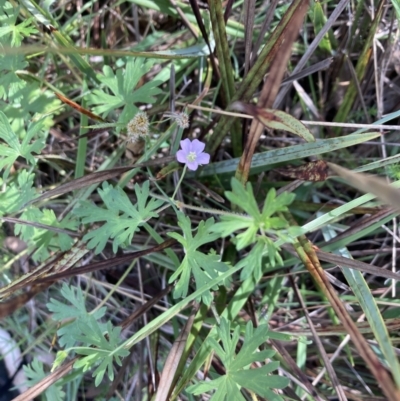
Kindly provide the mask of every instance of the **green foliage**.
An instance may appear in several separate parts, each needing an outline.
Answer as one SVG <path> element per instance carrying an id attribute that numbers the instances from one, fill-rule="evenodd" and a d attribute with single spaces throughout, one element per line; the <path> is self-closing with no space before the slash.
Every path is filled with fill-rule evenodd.
<path id="1" fill-rule="evenodd" d="M 400 21 L 400 4 L 399 0 L 391 0 L 391 2 L 395 10 L 396 14 L 396 16 L 399 23 Z"/>
<path id="2" fill-rule="evenodd" d="M 155 96 L 162 92 L 157 86 L 162 82 L 152 81 L 146 83 L 139 88 L 135 90 L 138 83 L 142 76 L 148 72 L 155 61 L 153 60 L 146 60 L 142 58 L 136 59 L 130 59 L 126 64 L 125 68 L 118 69 L 115 74 L 109 66 L 103 66 L 103 75 L 99 74 L 97 77 L 112 93 L 111 95 L 102 89 L 95 89 L 89 97 L 87 102 L 91 105 L 97 105 L 92 109 L 96 113 L 106 117 L 115 109 L 124 107 L 118 119 L 118 123 L 126 125 L 129 121 L 138 111 L 136 104 L 139 102 L 144 103 L 154 103 Z"/>
<path id="3" fill-rule="evenodd" d="M 17 136 L 13 131 L 4 113 L 0 111 L 0 138 L 5 141 L 7 145 L 0 144 L 0 155 L 4 157 L 0 161 L 0 169 L 2 169 L 6 166 L 8 166 L 4 173 L 4 178 L 7 178 L 12 165 L 18 157 L 24 157 L 31 165 L 35 165 L 36 161 L 32 153 L 40 153 L 45 145 L 44 138 L 40 135 L 43 127 L 43 121 L 34 122 L 29 125 L 28 130 L 23 140 L 20 143 Z M 35 135 L 38 138 L 34 140 Z"/>
<path id="4" fill-rule="evenodd" d="M 221 340 L 221 345 L 213 338 L 209 338 L 209 343 L 222 362 L 226 370 L 226 374 L 208 382 L 199 383 L 189 387 L 187 391 L 196 395 L 213 390 L 216 390 L 210 399 L 211 401 L 245 400 L 239 389 L 243 387 L 269 400 L 275 401 L 283 401 L 283 398 L 271 390 L 272 388 L 279 389 L 286 387 L 289 383 L 289 379 L 279 376 L 269 374 L 278 368 L 279 362 L 271 362 L 266 364 L 260 368 L 254 369 L 250 369 L 250 365 L 255 362 L 259 362 L 264 363 L 265 359 L 269 359 L 276 353 L 272 350 L 268 350 L 258 351 L 258 348 L 268 339 L 268 332 L 267 325 L 260 325 L 255 331 L 250 321 L 246 326 L 246 331 L 242 347 L 238 353 L 235 353 L 240 337 L 240 327 L 237 326 L 231 336 L 231 331 L 230 322 L 222 317 L 220 326 L 217 330 L 218 335 Z"/>
<path id="5" fill-rule="evenodd" d="M 219 234 L 224 237 L 232 234 L 237 231 L 243 231 L 235 237 L 237 251 L 250 245 L 255 244 L 247 257 L 239 263 L 246 267 L 242 270 L 241 279 L 247 279 L 253 272 L 257 281 L 262 276 L 262 258 L 265 252 L 268 254 L 270 265 L 275 266 L 277 262 L 281 264 L 282 259 L 279 253 L 280 249 L 274 242 L 276 237 L 286 242 L 291 242 L 295 236 L 299 235 L 301 231 L 296 227 L 290 227 L 283 217 L 273 216 L 278 213 L 288 210 L 287 206 L 294 200 L 295 195 L 285 192 L 277 196 L 274 187 L 268 193 L 261 212 L 260 211 L 250 183 L 244 187 L 237 179 L 233 178 L 231 183 L 232 187 L 232 192 L 229 191 L 225 193 L 228 199 L 247 213 L 247 215 L 225 215 L 221 216 L 221 222 L 217 223 L 212 227 L 212 231 Z"/>
<path id="6" fill-rule="evenodd" d="M 35 197 L 36 193 L 35 189 L 33 187 L 34 174 L 29 173 L 25 170 L 21 170 L 16 177 L 14 177 L 13 181 L 9 183 L 6 191 L 0 192 L 0 215 L 3 215 L 7 213 L 12 213 L 20 210 L 25 203 L 31 200 Z"/>
<path id="7" fill-rule="evenodd" d="M 26 83 L 17 76 L 16 71 L 26 68 L 28 64 L 21 55 L 16 54 L 7 56 L 3 55 L 0 55 L 1 74 L 0 79 L 0 97 L 5 99 L 10 98 L 12 99 L 18 92 L 20 90 L 25 87 Z"/>
<path id="8" fill-rule="evenodd" d="M 51 298 L 49 304 L 48 302 L 47 307 L 53 314 L 53 319 L 57 321 L 69 321 L 59 329 L 58 328 L 57 334 L 59 338 L 59 344 L 63 347 L 70 348 L 76 345 L 78 340 L 77 339 L 81 334 L 80 322 L 86 323 L 90 316 L 86 309 L 84 296 L 81 289 L 63 284 L 60 292 L 63 297 L 68 302 L 68 306 L 63 302 Z M 92 316 L 96 321 L 102 318 L 106 312 L 106 308 L 102 307 L 94 312 Z"/>
<path id="9" fill-rule="evenodd" d="M 178 212 L 178 217 L 179 225 L 183 231 L 183 235 L 176 233 L 169 233 L 168 235 L 177 240 L 184 248 L 185 256 L 181 264 L 170 278 L 170 283 L 179 278 L 174 290 L 174 298 L 185 297 L 187 294 L 191 273 L 193 273 L 196 285 L 196 290 L 201 288 L 211 280 L 218 277 L 219 273 L 222 273 L 228 270 L 228 266 L 224 263 L 220 261 L 220 257 L 214 253 L 204 254 L 197 249 L 207 243 L 215 241 L 220 235 L 211 232 L 215 219 L 211 218 L 206 221 L 201 221 L 197 229 L 197 233 L 193 237 L 190 218 Z M 212 300 L 212 294 L 208 291 L 202 294 L 202 301 L 209 305 Z"/>
<path id="10" fill-rule="evenodd" d="M 70 249 L 73 244 L 73 239 L 66 233 L 52 231 L 45 228 L 41 228 L 28 224 L 16 224 L 15 229 L 15 234 L 20 236 L 29 246 L 32 250 L 36 248 L 36 249 L 32 256 L 33 260 L 38 261 L 43 261 L 49 257 L 51 251 L 58 250 L 65 251 Z M 61 229 L 75 230 L 77 227 L 77 222 L 72 220 L 68 217 L 66 217 L 61 221 L 58 220 L 53 210 L 48 209 L 40 210 L 36 208 L 30 208 L 21 214 L 21 219 L 42 224 Z"/>
<path id="11" fill-rule="evenodd" d="M 98 192 L 106 208 L 95 206 L 89 202 L 82 202 L 82 205 L 74 212 L 81 218 L 83 223 L 93 223 L 106 221 L 106 224 L 88 233 L 84 236 L 84 240 L 88 241 L 89 250 L 95 248 L 96 254 L 103 250 L 109 238 L 113 239 L 113 251 L 116 252 L 118 247 L 129 244 L 132 240 L 134 234 L 139 228 L 143 224 L 153 217 L 158 217 L 157 210 L 164 202 L 150 197 L 149 186 L 149 181 L 146 181 L 141 187 L 136 183 L 135 190 L 137 201 L 135 205 L 133 205 L 123 190 L 119 187 L 114 187 L 105 182 L 102 188 Z"/>
<path id="12" fill-rule="evenodd" d="M 24 366 L 23 367 L 24 372 L 28 380 L 26 384 L 31 387 L 38 383 L 48 375 L 44 370 L 43 363 L 34 358 L 31 364 Z M 55 383 L 48 388 L 44 391 L 44 395 L 47 401 L 63 401 L 65 398 L 65 393 L 66 392 L 62 391 L 60 383 Z"/>
<path id="13" fill-rule="evenodd" d="M 8 1 L 0 0 L 0 47 L 19 47 L 24 36 L 26 37 L 38 31 L 31 25 L 32 19 L 26 19 L 19 24 L 16 24 L 20 8 L 14 6 Z M 27 84 L 16 75 L 16 71 L 25 69 L 28 64 L 24 59 L 24 56 L 17 54 L 10 55 L 0 54 L 0 70 L 2 73 L 0 76 L 0 97 L 6 99 L 13 96 L 20 89 Z"/>
<path id="14" fill-rule="evenodd" d="M 73 366 L 78 369 L 82 368 L 83 372 L 96 367 L 94 373 L 96 387 L 100 384 L 106 372 L 110 380 L 114 379 L 113 365 L 114 361 L 121 366 L 121 359 L 129 354 L 127 350 L 123 348 L 118 349 L 121 342 L 120 338 L 121 328 L 113 326 L 109 320 L 106 324 L 97 321 L 105 315 L 106 308 L 101 308 L 92 314 L 89 314 L 86 310 L 83 294 L 81 288 L 68 287 L 65 283 L 61 289 L 61 293 L 70 306 L 66 306 L 65 303 L 52 299 L 47 305 L 48 309 L 53 312 L 53 318 L 59 321 L 72 318 L 72 322 L 59 329 L 57 333 L 60 338 L 60 345 L 64 345 L 70 348 L 59 352 L 53 366 L 53 370 L 62 363 L 68 355 L 68 351 L 74 351 L 78 354 L 86 356 L 79 359 Z M 82 346 L 74 346 L 80 342 Z"/>
<path id="15" fill-rule="evenodd" d="M 53 125 L 53 115 L 55 111 L 59 109 L 60 102 L 50 90 L 43 90 L 37 82 L 29 82 L 29 83 L 18 78 L 21 87 L 17 90 L 11 96 L 9 91 L 9 102 L 0 101 L 2 109 L 9 119 L 11 126 L 19 137 L 24 137 L 24 128 L 31 115 L 34 116 L 31 120 L 40 120 L 43 130 L 47 129 Z"/>
<path id="16" fill-rule="evenodd" d="M 396 180 L 399 180 L 400 178 L 400 164 L 395 164 L 387 167 L 387 172 L 390 177 Z"/>
<path id="17" fill-rule="evenodd" d="M 19 7 L 13 6 L 10 2 L 6 1 L 2 6 L 0 10 L 0 25 L 1 23 L 0 32 L 0 38 L 4 38 L 11 43 L 11 46 L 20 46 L 22 41 L 24 37 L 27 37 L 34 33 L 38 33 L 37 29 L 32 26 L 31 25 L 33 18 L 24 19 L 20 24 L 16 25 L 19 12 Z"/>
<path id="18" fill-rule="evenodd" d="M 288 379 L 276 375 L 277 363 L 265 339 L 285 340 L 285 334 L 268 331 L 267 326 L 239 328 L 237 317 L 246 301 L 255 294 L 254 315 L 290 319 L 290 311 L 295 305 L 285 290 L 281 273 L 267 285 L 259 280 L 267 270 L 285 262 L 285 267 L 292 268 L 294 259 L 281 252 L 280 245 L 301 234 L 301 230 L 290 226 L 285 217 L 294 195 L 270 190 L 261 206 L 250 185 L 244 186 L 234 179 L 226 198 L 243 214 L 225 213 L 218 222 L 201 217 L 214 212 L 206 207 L 218 197 L 203 198 L 203 184 L 213 191 L 217 182 L 222 182 L 237 169 L 238 161 L 229 157 L 235 154 L 239 129 L 227 130 L 231 117 L 223 116 L 220 125 L 211 124 L 214 115 L 206 109 L 194 112 L 188 136 L 203 138 L 214 151 L 220 142 L 220 153 L 211 152 L 215 164 L 201 167 L 194 188 L 183 194 L 187 216 L 173 208 L 162 214 L 164 202 L 151 196 L 148 182 L 124 193 L 124 186 L 134 174 L 146 174 L 145 170 L 137 166 L 117 184 L 102 183 L 96 193 L 85 191 L 84 200 L 79 199 L 83 191 L 67 192 L 67 185 L 58 192 L 58 199 L 45 195 L 33 207 L 30 202 L 38 193 L 67 184 L 76 176 L 127 163 L 119 158 L 126 144 L 116 141 L 107 143 L 104 131 L 121 133 L 143 105 L 155 121 L 160 120 L 153 140 L 146 140 L 146 154 L 159 158 L 169 146 L 174 154 L 183 130 L 177 131 L 160 116 L 169 108 L 179 110 L 194 102 L 212 108 L 224 98 L 225 70 L 235 68 L 238 84 L 255 77 L 243 69 L 230 33 L 240 38 L 246 28 L 239 19 L 243 2 L 235 2 L 235 11 L 218 32 L 211 23 L 209 10 L 200 10 L 210 41 L 211 50 L 223 48 L 221 80 L 213 80 L 205 57 L 209 52 L 202 39 L 195 43 L 184 24 L 178 23 L 176 31 L 162 21 L 164 12 L 178 22 L 181 17 L 168 0 L 152 1 L 132 0 L 140 9 L 140 19 L 147 18 L 146 8 L 154 7 L 156 18 L 150 17 L 145 32 L 143 24 L 124 24 L 116 31 L 112 22 L 99 31 L 92 26 L 94 14 L 109 13 L 112 18 L 128 7 L 122 2 L 93 8 L 89 1 L 80 9 L 60 6 L 53 0 L 37 2 L 0 0 L 0 167 L 0 215 L 6 222 L 1 238 L 7 238 L 14 224 L 7 217 L 20 218 L 24 224 L 15 224 L 15 232 L 28 246 L 29 258 L 50 265 L 54 257 L 74 246 L 74 237 L 67 232 L 86 225 L 84 238 L 88 248 L 99 254 L 111 242 L 115 253 L 121 247 L 140 249 L 134 236 L 146 229 L 148 240 L 162 242 L 166 230 L 179 224 L 180 230 L 166 234 L 178 241 L 182 256 L 180 265 L 174 249 L 146 255 L 146 260 L 157 273 L 168 272 L 169 283 L 175 283 L 173 297 L 167 310 L 147 323 L 129 339 L 121 339 L 121 328 L 113 326 L 114 318 L 104 307 L 97 309 L 100 293 L 114 308 L 123 307 L 128 314 L 133 303 L 118 288 L 128 271 L 112 289 L 92 280 L 85 282 L 89 297 L 79 288 L 63 285 L 60 292 L 53 287 L 49 290 L 53 297 L 47 305 L 57 326 L 59 348 L 52 370 L 76 356 L 75 371 L 48 389 L 42 398 L 47 400 L 78 399 L 92 381 L 98 386 L 107 377 L 114 381 L 114 370 L 128 354 L 129 347 L 152 335 L 164 324 L 172 324 L 175 334 L 179 331 L 178 313 L 183 312 L 197 294 L 189 295 L 195 289 L 201 293 L 201 306 L 187 344 L 195 358 L 189 363 L 182 361 L 185 370 L 174 390 L 177 398 L 213 350 L 226 369 L 219 377 L 211 368 L 209 381 L 189 387 L 190 399 L 208 391 L 212 400 L 241 400 L 259 397 L 270 400 L 282 400 L 274 391 L 288 385 Z M 271 150 L 253 157 L 258 171 L 268 171 L 272 166 L 329 152 L 329 159 L 341 158 L 333 152 L 377 137 L 378 133 L 359 133 Z M 43 294 L 36 299 L 37 315 L 33 331 L 26 308 L 22 308 L 4 323 L 29 353 L 31 343 L 39 349 L 50 341 L 55 324 L 50 324 L 42 304 Z M 365 289 L 359 298 L 371 312 L 374 334 L 384 352 L 379 354 L 389 368 L 396 383 L 400 382 L 398 365 L 377 306 L 372 296 L 367 306 L 364 301 L 370 289 L 348 271 L 355 284 L 349 283 L 356 295 L 359 287 Z M 350 194 L 342 206 L 314 220 L 311 209 L 297 206 L 301 222 L 308 220 L 304 232 L 322 229 L 327 241 L 339 226 L 333 225 L 366 201 Z M 54 97 L 57 90 L 69 97 L 83 97 L 83 106 L 106 118 L 106 122 L 94 125 Z M 6 253 L 0 278 L 2 302 L 8 302 L 13 284 L 22 292 L 23 279 L 15 279 L 11 253 Z M 298 192 L 303 202 L 333 194 L 337 187 L 311 184 L 300 187 Z M 323 99 L 329 99 L 333 93 L 322 93 L 317 74 L 307 78 L 312 99 L 322 117 L 325 112 Z M 317 2 L 311 9 L 313 33 L 321 31 L 333 6 Z M 127 49 L 133 38 L 140 40 L 128 50 L 156 51 L 163 57 L 177 57 L 181 60 L 134 58 L 115 49 Z M 353 26 L 360 26 L 359 49 L 370 28 L 370 17 L 359 2 Z M 35 360 L 25 370 L 30 386 L 46 378 L 48 368 Z M 215 313 L 225 317 L 204 342 L 203 324 L 209 322 L 208 307 L 215 301 Z M 250 64 L 268 61 L 267 47 L 257 49 L 258 32 L 253 33 L 254 57 Z M 165 197 L 175 190 L 169 176 L 159 173 L 158 188 Z M 336 52 L 337 42 L 329 31 L 319 45 L 326 53 Z M 276 28 L 290 4 L 276 6 L 270 27 Z M 268 9 L 256 1 L 254 25 L 260 26 Z M 313 347 L 300 347 L 293 351 L 301 365 Z M 180 7 L 196 31 L 198 24 L 190 6 Z M 286 121 L 287 131 L 301 123 L 292 117 L 288 124 L 281 111 L 282 120 L 270 123 L 276 127 Z M 67 147 L 64 140 L 53 147 L 57 132 L 71 136 Z M 223 251 L 225 260 L 240 260 L 232 269 L 211 247 Z M 157 363 L 161 366 L 166 342 L 161 340 Z M 391 162 L 370 151 L 369 156 L 384 165 Z M 305 45 L 293 45 L 297 60 L 301 57 Z M 49 34 L 35 28 L 52 24 L 56 29 Z M 400 114 L 395 111 L 376 123 L 383 124 Z M 365 122 L 365 115 L 349 111 L 351 118 Z M 306 397 L 304 390 L 294 383 L 293 390 L 300 397 Z M 369 96 L 365 107 L 374 115 L 373 99 Z M 326 397 L 331 387 L 321 386 L 315 390 Z M 393 177 L 400 177 L 399 166 L 389 167 Z M 103 400 L 107 389 L 105 384 L 95 399 Z M 144 371 L 132 364 L 131 373 L 140 375 Z M 229 287 L 229 279 L 222 281 L 221 274 L 235 280 L 235 286 Z M 310 132 L 302 126 L 307 140 L 314 140 Z M 128 379 L 120 388 L 126 398 Z M 309 114 L 308 106 L 302 103 L 302 115 Z M 50 127 L 53 135 L 44 151 Z M 318 294 L 306 292 L 302 295 L 312 295 L 312 306 Z M 341 239 L 342 249 L 353 240 Z M 275 41 L 279 32 L 265 34 Z M 399 17 L 398 0 L 392 2 Z M 159 167 L 149 166 L 148 172 L 154 173 Z M 259 72 L 257 80 L 261 84 L 264 73 Z M 84 253 L 79 243 L 77 258 Z M 296 104 L 287 98 L 288 109 Z M 363 146 L 354 150 L 362 156 Z M 190 199 L 195 199 L 196 207 L 191 208 Z M 103 44 L 113 47 L 102 51 Z M 368 227 L 356 235 L 365 235 Z M 228 237 L 228 247 L 221 237 Z M 60 389 L 70 381 L 70 388 Z M 255 95 L 247 91 L 246 99 Z M 144 280 L 153 279 L 144 273 Z"/>
<path id="19" fill-rule="evenodd" d="M 113 364 L 114 360 L 120 366 L 122 365 L 121 358 L 129 355 L 129 353 L 125 348 L 120 348 L 116 351 L 120 344 L 120 339 L 121 327 L 113 327 L 111 322 L 107 322 L 106 331 L 102 332 L 99 325 L 92 315 L 86 323 L 82 322 L 79 323 L 82 334 L 77 339 L 88 345 L 85 347 L 76 347 L 75 350 L 78 354 L 86 356 L 78 360 L 74 365 L 75 368 L 83 368 L 84 372 L 92 368 L 94 364 L 99 364 L 92 375 L 96 377 L 95 382 L 96 387 L 100 384 L 106 371 L 111 382 L 114 378 Z"/>

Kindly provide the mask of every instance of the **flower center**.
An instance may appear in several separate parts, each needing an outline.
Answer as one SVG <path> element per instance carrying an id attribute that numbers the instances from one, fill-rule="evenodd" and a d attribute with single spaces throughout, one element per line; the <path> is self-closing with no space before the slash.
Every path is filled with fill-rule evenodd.
<path id="1" fill-rule="evenodd" d="M 189 152 L 189 153 L 186 158 L 187 158 L 188 161 L 191 162 L 195 161 L 197 157 L 197 156 L 195 152 Z"/>

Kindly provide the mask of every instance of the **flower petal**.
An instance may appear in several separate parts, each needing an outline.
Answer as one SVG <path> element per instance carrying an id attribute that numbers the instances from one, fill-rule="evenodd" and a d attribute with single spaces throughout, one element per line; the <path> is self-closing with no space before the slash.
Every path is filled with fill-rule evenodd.
<path id="1" fill-rule="evenodd" d="M 210 159 L 210 155 L 206 153 L 201 153 L 197 155 L 196 162 L 201 165 L 204 165 L 209 163 Z"/>
<path id="2" fill-rule="evenodd" d="M 192 142 L 191 150 L 196 153 L 200 153 L 204 150 L 205 146 L 205 143 L 202 142 L 197 139 L 194 139 Z"/>
<path id="3" fill-rule="evenodd" d="M 178 153 L 177 151 L 176 155 L 178 162 L 183 163 L 187 163 L 187 157 L 186 159 L 187 154 L 186 152 L 182 150 L 178 150 Z"/>
<path id="4" fill-rule="evenodd" d="M 189 162 L 188 160 L 186 163 L 188 169 L 194 171 L 196 171 L 199 165 L 197 161 Z"/>
<path id="5" fill-rule="evenodd" d="M 191 143 L 190 139 L 186 138 L 185 140 L 180 141 L 180 145 L 182 150 L 186 153 L 186 156 L 191 150 Z"/>

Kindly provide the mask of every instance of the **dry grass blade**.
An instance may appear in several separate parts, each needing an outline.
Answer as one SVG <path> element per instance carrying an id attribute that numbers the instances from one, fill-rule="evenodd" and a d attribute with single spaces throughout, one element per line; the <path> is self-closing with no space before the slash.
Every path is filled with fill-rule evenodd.
<path id="1" fill-rule="evenodd" d="M 369 264 L 364 262 L 344 257 L 319 250 L 317 250 L 316 253 L 319 259 L 323 261 L 338 265 L 338 266 L 351 268 L 357 270 L 380 277 L 388 278 L 393 279 L 400 281 L 400 274 L 384 269 Z"/>
<path id="2" fill-rule="evenodd" d="M 175 0 L 169 0 L 171 4 L 175 9 L 191 33 L 194 37 L 196 40 L 198 37 L 198 35 L 195 29 L 187 18 L 186 16 L 181 9 L 177 4 Z"/>
<path id="3" fill-rule="evenodd" d="M 46 263 L 39 266 L 39 267 L 17 279 L 8 285 L 0 288 L 0 298 L 2 300 L 11 296 L 18 290 L 25 288 L 29 285 L 33 284 L 33 282 L 53 269 L 56 263 L 63 259 L 63 255 L 59 254 L 54 258 Z"/>
<path id="4" fill-rule="evenodd" d="M 272 0 L 271 3 L 268 8 L 265 18 L 261 27 L 259 35 L 253 49 L 251 60 L 251 64 L 249 65 L 253 66 L 260 48 L 262 44 L 264 38 L 267 32 L 270 27 L 274 14 L 274 13 L 279 2 L 279 0 Z"/>
<path id="5" fill-rule="evenodd" d="M 315 329 L 314 325 L 310 316 L 308 312 L 307 307 L 299 290 L 296 284 L 293 279 L 293 275 L 289 277 L 298 300 L 305 315 L 308 323 L 316 345 L 318 349 L 320 355 L 324 363 L 326 369 L 332 382 L 334 388 L 338 397 L 342 401 L 347 401 L 347 397 L 345 395 L 342 387 L 339 383 L 339 381 L 326 352 L 320 339 Z"/>
<path id="6" fill-rule="evenodd" d="M 105 181 L 116 177 L 129 171 L 137 167 L 141 167 L 158 165 L 166 163 L 170 161 L 175 160 L 175 156 L 169 156 L 157 160 L 146 162 L 124 167 L 118 167 L 111 169 L 92 173 L 80 178 L 75 179 L 45 193 L 25 204 L 24 207 L 28 206 L 34 203 L 70 192 L 76 190 L 90 186 L 90 185 Z"/>
<path id="7" fill-rule="evenodd" d="M 120 325 L 123 331 L 130 326 L 134 321 L 148 311 L 153 306 L 171 291 L 174 285 L 170 285 L 167 287 L 137 309 L 129 316 L 125 319 L 124 319 Z M 124 359 L 122 365 L 117 374 L 107 394 L 107 399 L 111 398 L 118 386 L 123 379 L 129 366 L 132 356 L 134 352 L 134 348 L 132 348 L 129 356 Z"/>
<path id="8" fill-rule="evenodd" d="M 17 218 L 7 217 L 0 217 L 0 219 L 6 222 L 12 223 L 15 224 L 25 225 L 38 228 L 43 229 L 57 233 L 64 234 L 74 237 L 78 237 L 81 235 L 80 234 L 70 230 L 64 229 L 62 229 L 48 225 L 40 223 L 23 220 Z"/>
<path id="9" fill-rule="evenodd" d="M 300 369 L 297 364 L 283 344 L 278 341 L 271 339 L 270 341 L 281 357 L 284 362 L 290 369 L 294 375 L 296 375 L 302 386 L 304 386 L 304 389 L 309 392 L 310 395 L 315 398 L 316 401 L 321 401 L 325 398 L 320 397 L 316 391 L 316 390 L 311 384 L 305 372 Z"/>
<path id="10" fill-rule="evenodd" d="M 316 253 L 312 245 L 305 236 L 300 236 L 294 245 L 300 258 L 329 301 L 336 314 L 346 329 L 359 353 L 374 376 L 381 387 L 384 393 L 390 401 L 398 401 L 400 398 L 400 391 L 396 386 L 390 374 L 380 362 L 378 358 L 365 339 L 358 330 L 356 325 L 349 315 L 344 305 L 341 301 L 322 268 Z M 284 213 L 286 217 L 291 223 L 295 223 L 292 217 L 288 213 Z"/>
<path id="11" fill-rule="evenodd" d="M 254 27 L 255 11 L 255 0 L 248 0 L 244 2 L 244 17 L 245 23 L 244 21 L 245 29 L 245 74 L 247 74 L 250 68 L 250 59 L 252 51 L 252 39 Z"/>
<path id="12" fill-rule="evenodd" d="M 274 56 L 268 76 L 264 84 L 260 95 L 260 99 L 258 105 L 262 107 L 268 108 L 272 107 L 274 101 L 277 94 L 286 70 L 285 66 L 287 66 L 292 50 L 292 46 L 299 34 L 300 29 L 302 25 L 310 3 L 306 0 L 299 0 L 292 3 L 285 16 L 288 15 L 287 19 L 282 19 L 282 23 L 286 24 L 285 28 L 274 46 L 273 52 Z"/>
<path id="13" fill-rule="evenodd" d="M 372 193 L 380 200 L 386 204 L 391 206 L 397 210 L 395 211 L 400 211 L 400 190 L 389 185 L 384 179 L 371 175 L 363 173 L 355 173 L 345 168 L 332 163 L 328 163 L 329 167 L 339 176 L 345 179 L 350 185 L 359 190 L 366 193 Z"/>
<path id="14" fill-rule="evenodd" d="M 330 248 L 340 241 L 342 241 L 376 224 L 382 223 L 382 221 L 390 216 L 397 214 L 394 208 L 386 208 L 384 209 L 375 209 L 374 212 L 366 210 L 366 214 L 372 214 L 369 216 L 364 216 L 363 218 L 359 219 L 346 230 L 336 236 L 327 242 L 328 247 Z M 356 213 L 354 209 L 352 213 Z"/>
<path id="15" fill-rule="evenodd" d="M 282 82 L 281 87 L 285 85 L 308 76 L 317 72 L 326 70 L 330 67 L 333 61 L 333 57 L 331 57 L 319 62 L 314 64 L 306 68 L 295 74 L 291 74 L 288 78 L 285 78 Z"/>
<path id="16" fill-rule="evenodd" d="M 63 95 L 59 93 L 55 92 L 55 95 L 64 103 L 78 111 L 80 113 L 85 115 L 94 120 L 106 123 L 107 121 L 105 120 L 101 117 L 95 114 L 81 106 L 75 102 L 69 99 Z"/>
<path id="17" fill-rule="evenodd" d="M 179 336 L 175 341 L 169 353 L 164 366 L 161 376 L 158 389 L 156 396 L 155 401 L 163 401 L 168 400 L 168 397 L 172 390 L 171 387 L 173 380 L 183 352 L 186 344 L 187 339 L 192 327 L 197 312 L 200 306 L 198 303 L 192 311 L 191 315 L 187 321 Z"/>
<path id="18" fill-rule="evenodd" d="M 352 259 L 337 255 L 317 249 L 316 254 L 320 260 L 337 265 L 343 267 L 351 268 L 357 270 L 380 277 L 398 280 L 400 281 L 400 274 L 393 272 L 389 270 L 383 269 L 364 262 Z M 293 255 L 297 254 L 296 253 L 295 248 L 289 244 L 285 244 L 281 247 Z"/>
<path id="19" fill-rule="evenodd" d="M 285 26 L 282 32 L 271 51 L 274 57 L 271 66 L 268 77 L 265 82 L 259 100 L 258 106 L 267 108 L 271 107 L 278 91 L 285 72 L 284 66 L 286 66 L 290 56 L 293 43 L 297 37 L 308 8 L 309 2 L 305 0 L 299 0 L 292 3 L 284 17 L 280 23 Z M 236 173 L 236 177 L 243 183 L 247 181 L 251 165 L 252 158 L 260 137 L 263 130 L 263 126 L 260 122 L 253 120 L 243 154 L 240 160 Z"/>
<path id="20" fill-rule="evenodd" d="M 319 336 L 343 335 L 347 334 L 344 326 L 339 324 L 340 325 L 324 326 L 315 328 L 315 329 Z M 385 324 L 387 328 L 390 332 L 394 332 L 400 330 L 400 319 L 386 319 Z M 356 322 L 357 327 L 360 332 L 366 334 L 374 333 L 368 321 L 365 321 L 362 322 Z M 306 329 L 291 329 L 290 332 L 282 331 L 283 333 L 301 335 L 309 335 L 310 331 Z"/>
<path id="21" fill-rule="evenodd" d="M 341 122 L 347 120 L 351 109 L 358 93 L 360 95 L 359 83 L 364 79 L 367 72 L 367 68 L 372 56 L 372 49 L 375 35 L 382 18 L 386 4 L 386 0 L 380 0 L 373 14 L 373 19 L 367 29 L 368 36 L 366 39 L 362 50 L 358 57 L 357 63 L 355 69 L 354 78 L 352 79 L 337 113 L 334 118 L 334 122 Z M 340 133 L 340 129 L 335 129 L 336 133 Z M 362 99 L 362 95 L 358 97 Z M 350 63 L 351 67 L 354 66 Z"/>
<path id="22" fill-rule="evenodd" d="M 139 317 L 145 313 L 154 305 L 165 296 L 170 292 L 173 287 L 172 283 L 171 285 L 168 286 L 154 297 L 148 301 L 139 308 L 136 310 L 129 316 L 120 324 L 123 329 L 126 329 L 130 325 Z"/>
<path id="23" fill-rule="evenodd" d="M 218 76 L 220 75 L 219 70 L 216 63 L 214 54 L 213 49 L 210 43 L 207 31 L 204 25 L 199 6 L 197 1 L 195 0 L 189 0 L 190 5 L 192 9 L 194 15 L 196 19 L 197 24 L 199 28 L 203 38 L 209 50 L 210 59 L 214 70 Z"/>
<path id="24" fill-rule="evenodd" d="M 93 263 L 88 265 L 71 270 L 53 274 L 41 279 L 37 280 L 37 283 L 42 283 L 53 282 L 59 280 L 63 278 L 72 277 L 78 275 L 92 272 L 103 269 L 112 267 L 120 264 L 129 262 L 134 259 L 156 252 L 158 252 L 170 247 L 176 243 L 176 239 L 168 239 L 162 243 L 151 248 L 144 250 L 130 253 L 126 255 L 117 257 L 102 261 Z"/>
<path id="25" fill-rule="evenodd" d="M 330 16 L 325 25 L 314 39 L 312 43 L 308 46 L 304 54 L 297 64 L 292 72 L 291 76 L 292 76 L 298 73 L 304 68 L 307 63 L 309 59 L 314 53 L 318 46 L 321 41 L 345 8 L 349 0 L 341 0 L 338 4 L 335 9 Z M 277 108 L 280 106 L 285 96 L 290 89 L 290 85 L 288 85 L 282 89 L 276 98 L 274 103 L 274 107 Z"/>
<path id="26" fill-rule="evenodd" d="M 24 293 L 14 297 L 7 301 L 0 303 L 0 320 L 6 317 L 12 315 L 16 311 L 22 307 L 28 302 L 35 296 L 47 288 L 52 284 L 50 282 L 49 284 L 45 284 L 33 286 L 30 290 Z"/>

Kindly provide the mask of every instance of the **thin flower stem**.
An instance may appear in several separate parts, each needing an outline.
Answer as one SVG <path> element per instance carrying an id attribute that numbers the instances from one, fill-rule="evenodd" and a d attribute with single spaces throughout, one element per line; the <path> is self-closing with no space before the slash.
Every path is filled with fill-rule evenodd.
<path id="1" fill-rule="evenodd" d="M 182 181 L 187 169 L 187 165 L 185 164 L 182 174 L 177 185 L 173 194 L 171 198 L 171 200 L 174 200 L 176 194 L 182 182 Z"/>
<path id="2" fill-rule="evenodd" d="M 225 210 L 215 209 L 206 208 L 190 205 L 188 205 L 184 203 L 179 201 L 174 201 L 175 205 L 179 208 L 183 208 L 202 212 L 215 215 L 234 216 L 238 217 L 238 215 L 242 217 L 252 219 L 252 217 L 246 214 L 237 213 L 224 211 Z"/>

